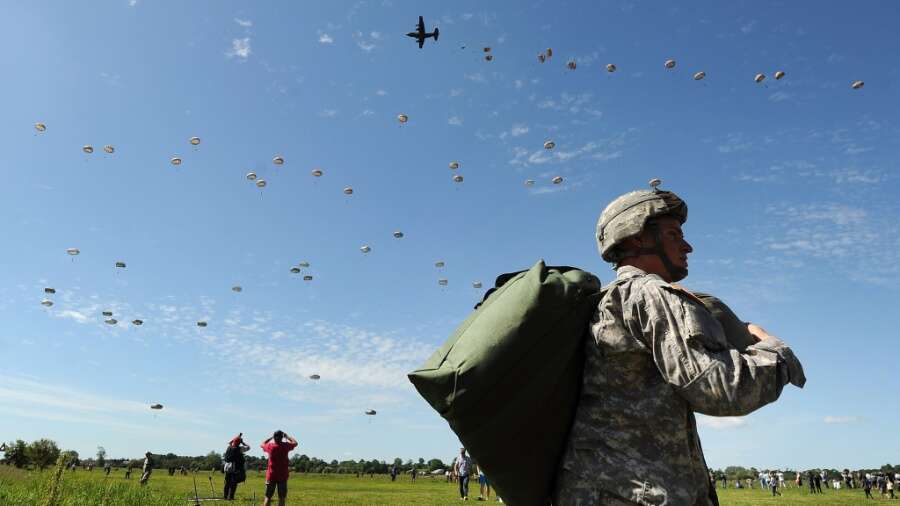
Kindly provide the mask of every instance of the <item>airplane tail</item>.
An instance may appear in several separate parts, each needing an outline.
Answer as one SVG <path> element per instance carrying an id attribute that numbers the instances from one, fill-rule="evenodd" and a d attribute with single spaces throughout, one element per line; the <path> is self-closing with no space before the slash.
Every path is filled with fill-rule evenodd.
<path id="1" fill-rule="evenodd" d="M 438 39 L 439 35 L 439 31 L 438 27 L 435 27 L 434 30 L 434 37 L 435 43 Z"/>

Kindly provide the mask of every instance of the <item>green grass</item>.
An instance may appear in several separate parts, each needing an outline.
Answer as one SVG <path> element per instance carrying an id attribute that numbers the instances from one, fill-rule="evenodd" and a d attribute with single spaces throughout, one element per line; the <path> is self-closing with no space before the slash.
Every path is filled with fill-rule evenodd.
<path id="1" fill-rule="evenodd" d="M 387 476 L 364 477 L 358 478 L 352 475 L 306 475 L 293 473 L 289 483 L 288 505 L 447 505 L 460 503 L 455 484 L 448 484 L 442 479 L 421 478 L 412 484 L 407 476 L 392 484 Z M 89 472 L 80 469 L 75 472 L 65 471 L 59 484 L 58 493 L 59 500 L 52 506 L 184 506 L 190 504 L 187 499 L 194 496 L 193 476 L 170 476 L 163 470 L 155 470 L 147 487 L 141 488 L 138 483 L 139 471 L 134 469 L 131 480 L 124 480 L 124 469 L 115 469 L 107 479 L 101 469 Z M 722 506 L 767 505 L 861 505 L 867 503 L 861 490 L 828 491 L 822 496 L 809 495 L 805 490 L 787 489 L 782 497 L 771 497 L 770 492 L 757 489 L 748 490 L 718 489 Z M 49 468 L 43 472 L 25 471 L 0 465 L 0 506 L 29 506 L 44 505 L 54 470 Z M 264 487 L 264 476 L 252 470 L 247 477 L 247 481 L 238 487 L 236 504 L 261 504 Z M 220 496 L 224 476 L 218 473 L 200 472 L 195 475 L 200 497 Z M 478 496 L 477 481 L 473 481 L 470 490 L 470 503 Z M 881 502 L 880 494 L 874 493 L 877 499 L 868 503 Z M 210 489 L 209 476 L 213 477 L 214 490 Z M 257 500 L 252 502 L 255 491 Z"/>

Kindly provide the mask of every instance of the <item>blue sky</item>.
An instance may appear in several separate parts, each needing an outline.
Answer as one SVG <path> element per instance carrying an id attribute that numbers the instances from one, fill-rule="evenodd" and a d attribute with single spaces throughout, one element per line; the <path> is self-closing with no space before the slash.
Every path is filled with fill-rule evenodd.
<path id="1" fill-rule="evenodd" d="M 87 455 L 103 444 L 111 456 L 136 456 L 147 450 L 193 455 L 221 449 L 236 431 L 258 441 L 279 427 L 299 437 L 303 453 L 329 458 L 452 458 L 459 443 L 446 425 L 416 394 L 404 376 L 441 344 L 482 294 L 471 285 L 536 262 L 580 266 L 609 281 L 613 274 L 597 255 L 592 236 L 597 215 L 610 200 L 657 177 L 688 201 L 691 211 L 685 234 L 694 247 L 687 286 L 718 294 L 741 316 L 788 340 L 804 363 L 809 382 L 803 391 L 788 387 L 779 402 L 742 419 L 700 418 L 704 446 L 710 466 L 851 467 L 882 465 L 900 453 L 895 390 L 898 349 L 893 314 L 900 274 L 896 99 L 900 76 L 889 60 L 898 12 L 894 5 L 784 2 L 699 2 L 683 6 L 627 2 L 303 2 L 179 2 L 116 0 L 84 6 L 64 1 L 10 4 L 0 24 L 3 112 L 0 128 L 3 230 L 0 278 L 0 439 L 51 437 Z M 420 14 L 442 31 L 420 51 L 406 36 Z M 243 177 L 252 170 L 269 183 L 262 191 Z M 40 306 L 46 286 L 57 288 L 52 308 Z M 310 283 L 288 270 L 308 260 Z M 447 163 L 456 160 L 465 181 L 456 185 Z M 555 55 L 542 65 L 536 55 L 550 46 Z M 103 324 L 103 310 L 114 311 L 118 325 Z M 159 414 L 146 408 L 157 401 L 166 406 Z"/>

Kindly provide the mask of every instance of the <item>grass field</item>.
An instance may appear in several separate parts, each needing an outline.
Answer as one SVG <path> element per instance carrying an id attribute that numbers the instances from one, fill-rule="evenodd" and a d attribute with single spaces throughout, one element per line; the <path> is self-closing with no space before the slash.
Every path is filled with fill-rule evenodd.
<path id="1" fill-rule="evenodd" d="M 220 497 L 223 483 L 222 475 L 200 472 L 193 476 L 168 476 L 165 471 L 155 471 L 147 487 L 141 488 L 137 481 L 137 469 L 130 480 L 124 480 L 124 470 L 116 469 L 107 479 L 102 471 L 65 471 L 59 483 L 56 502 L 48 504 L 49 486 L 55 470 L 49 469 L 42 472 L 31 472 L 0 465 L 0 506 L 184 506 L 193 503 L 195 476 L 200 498 Z M 289 483 L 288 505 L 446 505 L 460 502 L 455 484 L 448 484 L 442 479 L 421 478 L 412 484 L 408 477 L 400 477 L 395 484 L 386 476 L 356 478 L 352 475 L 311 475 L 293 474 Z M 782 497 L 772 497 L 766 490 L 720 490 L 719 495 L 722 506 L 764 505 L 859 505 L 867 503 L 861 490 L 829 491 L 819 497 L 797 489 L 786 489 Z M 255 472 L 248 472 L 247 482 L 239 485 L 236 504 L 261 504 L 265 478 Z M 477 481 L 470 488 L 470 503 L 478 497 Z M 876 502 L 883 501 L 875 492 Z M 213 489 L 209 488 L 212 475 Z M 203 502 L 210 505 L 218 502 Z"/>

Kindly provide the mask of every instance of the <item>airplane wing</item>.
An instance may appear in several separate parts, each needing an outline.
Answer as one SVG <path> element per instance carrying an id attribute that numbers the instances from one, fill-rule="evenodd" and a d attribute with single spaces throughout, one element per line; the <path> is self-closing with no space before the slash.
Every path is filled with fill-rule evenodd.
<path id="1" fill-rule="evenodd" d="M 419 16 L 419 18 L 417 30 L 418 30 L 420 34 L 424 34 L 425 30 L 425 26 L 423 16 Z"/>
<path id="2" fill-rule="evenodd" d="M 418 43 L 418 46 L 420 49 L 423 48 L 424 43 L 425 39 L 424 37 L 421 37 L 417 39 Z"/>

